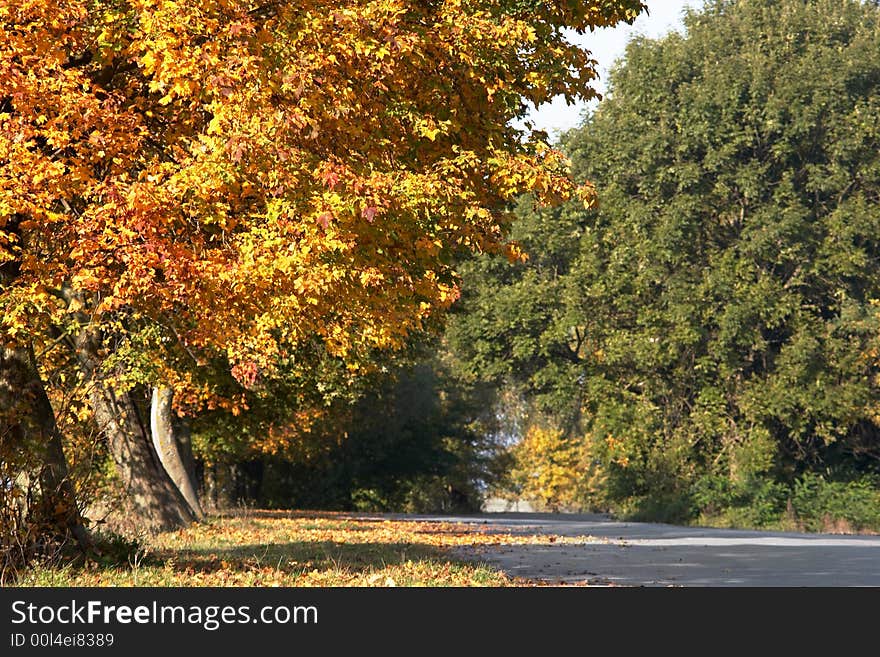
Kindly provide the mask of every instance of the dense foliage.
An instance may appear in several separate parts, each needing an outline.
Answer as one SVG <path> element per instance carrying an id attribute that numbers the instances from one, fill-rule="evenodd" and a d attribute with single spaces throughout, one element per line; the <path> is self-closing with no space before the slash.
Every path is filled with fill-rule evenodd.
<path id="1" fill-rule="evenodd" d="M 294 396 L 302 388 L 274 385 L 258 394 L 251 390 L 247 398 L 250 410 L 239 416 L 222 409 L 202 414 L 190 426 L 208 499 L 216 506 L 244 503 L 263 507 L 385 511 L 478 511 L 485 488 L 498 477 L 504 458 L 492 405 L 494 392 L 484 385 L 468 385 L 452 376 L 444 362 L 434 355 L 437 340 L 425 340 L 403 353 L 376 355 L 376 362 L 383 365 L 348 382 L 332 378 L 326 371 L 335 366 L 335 377 L 346 377 L 346 369 L 332 358 L 322 364 L 323 406 L 316 412 L 298 414 L 292 423 L 289 407 L 315 408 Z"/>
<path id="2" fill-rule="evenodd" d="M 473 289 L 450 333 L 465 375 L 520 387 L 541 414 L 569 436 L 584 436 L 607 477 L 600 493 L 583 502 L 672 520 L 729 513 L 755 525 L 797 515 L 814 488 L 813 500 L 848 486 L 876 504 L 880 451 L 877 302 L 880 289 L 880 10 L 875 2 L 823 0 L 717 0 L 686 16 L 686 32 L 654 40 L 637 38 L 628 46 L 625 62 L 613 71 L 609 97 L 564 142 L 579 176 L 592 180 L 600 191 L 600 210 L 587 211 L 573 205 L 543 212 L 524 202 L 513 232 L 531 258 L 512 268 L 498 260 L 474 263 L 465 279 Z M 878 522 L 876 511 L 850 523 Z M 820 504 L 808 512 L 821 518 Z"/>

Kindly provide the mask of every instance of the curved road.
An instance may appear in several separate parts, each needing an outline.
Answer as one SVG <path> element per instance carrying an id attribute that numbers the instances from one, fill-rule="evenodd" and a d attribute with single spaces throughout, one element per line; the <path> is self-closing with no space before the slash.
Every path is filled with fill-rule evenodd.
<path id="1" fill-rule="evenodd" d="M 880 536 L 808 534 L 716 529 L 615 521 L 600 515 L 494 513 L 462 516 L 418 516 L 418 520 L 477 523 L 492 531 L 523 535 L 590 536 L 591 540 L 578 544 L 571 543 L 497 546 L 458 549 L 458 556 L 497 567 L 510 575 L 558 583 L 582 583 L 645 586 L 785 586 L 807 587 L 830 586 L 880 586 Z"/>

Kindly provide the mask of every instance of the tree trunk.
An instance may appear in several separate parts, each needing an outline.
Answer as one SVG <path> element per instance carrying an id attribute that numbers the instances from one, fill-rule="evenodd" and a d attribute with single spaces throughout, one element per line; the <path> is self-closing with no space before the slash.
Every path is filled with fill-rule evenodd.
<path id="1" fill-rule="evenodd" d="M 36 510 L 41 522 L 45 523 L 63 538 L 73 537 L 84 551 L 93 546 L 77 505 L 75 490 L 70 478 L 62 444 L 62 438 L 57 426 L 54 413 L 38 370 L 32 347 L 3 347 L 0 351 L 0 447 L 0 452 L 20 449 L 39 460 L 40 505 Z"/>
<path id="2" fill-rule="evenodd" d="M 144 423 L 133 391 L 117 393 L 105 379 L 99 355 L 99 338 L 92 329 L 84 328 L 77 340 L 78 357 L 90 383 L 89 398 L 96 422 L 105 435 L 119 478 L 136 514 L 139 525 L 150 532 L 168 531 L 189 525 L 197 519 L 194 512 L 166 472 L 153 445 L 149 429 Z"/>
<path id="3" fill-rule="evenodd" d="M 196 491 L 200 506 L 204 513 L 204 507 L 201 501 L 203 483 L 200 474 L 202 470 L 199 463 L 197 463 L 193 453 L 191 434 L 188 422 L 178 417 L 174 425 L 175 437 L 176 438 L 182 463 L 193 486 Z"/>
<path id="4" fill-rule="evenodd" d="M 234 466 L 228 463 L 219 462 L 205 468 L 205 491 L 206 497 L 214 510 L 223 510 L 231 508 L 236 505 L 234 486 Z"/>
<path id="5" fill-rule="evenodd" d="M 92 543 L 77 505 L 75 489 L 70 479 L 62 444 L 62 437 L 56 423 L 55 416 L 40 375 L 32 345 L 12 344 L 8 342 L 0 346 L 0 456 L 19 453 L 24 457 L 24 462 L 37 459 L 41 498 L 40 518 L 65 539 L 71 535 L 83 550 L 90 549 Z M 2 259 L 0 263 L 0 293 L 14 284 L 21 274 L 21 261 L 17 259 Z M 21 241 L 21 223 L 27 217 L 16 213 L 5 222 L 6 239 L 13 244 Z"/>
<path id="6" fill-rule="evenodd" d="M 204 515 L 199 498 L 192 468 L 187 466 L 188 456 L 192 456 L 188 438 L 182 435 L 175 424 L 172 410 L 173 390 L 166 387 L 157 386 L 152 389 L 150 421 L 153 445 L 167 473 L 187 502 L 197 519 L 202 519 Z"/>

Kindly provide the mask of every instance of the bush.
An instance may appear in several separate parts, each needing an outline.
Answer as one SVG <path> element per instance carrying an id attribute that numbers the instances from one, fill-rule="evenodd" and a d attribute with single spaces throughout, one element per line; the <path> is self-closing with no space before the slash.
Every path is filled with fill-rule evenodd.
<path id="1" fill-rule="evenodd" d="M 830 481 L 818 474 L 804 473 L 789 486 L 769 479 L 753 478 L 741 483 L 735 483 L 723 476 L 704 476 L 695 483 L 692 490 L 693 510 L 698 523 L 717 526 L 790 529 L 814 532 L 845 533 L 880 530 L 880 491 L 877 478 L 868 476 L 848 481 Z"/>
<path id="2" fill-rule="evenodd" d="M 39 550 L 37 537 L 40 533 L 40 527 L 30 516 L 29 509 L 32 508 L 30 487 L 21 475 L 13 470 L 7 462 L 0 462 L 0 586 L 15 578 L 17 572 L 34 557 Z"/>
<path id="3" fill-rule="evenodd" d="M 693 487 L 694 511 L 699 523 L 732 527 L 753 527 L 758 528 L 779 527 L 784 524 L 789 488 L 783 484 L 766 478 L 750 477 L 742 481 L 731 481 L 728 477 L 717 475 L 708 475 L 698 480 Z"/>
<path id="4" fill-rule="evenodd" d="M 16 580 L 21 573 L 34 562 L 54 562 L 64 555 L 69 546 L 64 532 L 59 530 L 57 519 L 53 515 L 54 506 L 39 484 L 39 466 L 27 458 L 32 455 L 20 450 L 9 449 L 0 453 L 0 527 L 0 586 Z"/>
<path id="5" fill-rule="evenodd" d="M 799 478 L 794 484 L 791 499 L 792 509 L 800 526 L 809 531 L 820 531 L 836 533 L 867 530 L 880 531 L 880 490 L 877 477 L 865 477 L 851 481 L 828 481 L 820 475 L 809 473 Z"/>

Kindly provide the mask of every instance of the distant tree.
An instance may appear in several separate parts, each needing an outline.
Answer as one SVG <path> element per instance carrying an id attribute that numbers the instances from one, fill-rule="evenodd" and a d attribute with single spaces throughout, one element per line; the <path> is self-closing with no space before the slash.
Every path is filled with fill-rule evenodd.
<path id="1" fill-rule="evenodd" d="M 727 487 L 758 480 L 789 481 L 808 470 L 843 477 L 880 470 L 880 409 L 877 302 L 880 297 L 880 9 L 876 2 L 825 0 L 715 0 L 685 17 L 686 34 L 673 33 L 659 40 L 636 38 L 612 73 L 608 98 L 563 142 L 579 175 L 596 183 L 601 209 L 590 212 L 571 204 L 555 210 L 535 211 L 525 202 L 512 233 L 531 257 L 511 268 L 499 260 L 471 264 L 462 309 L 448 335 L 466 374 L 525 385 L 532 400 L 569 432 L 583 432 L 603 457 L 609 495 L 627 507 L 678 518 L 694 512 L 689 497 L 712 481 Z"/>
<path id="2" fill-rule="evenodd" d="M 303 393 L 293 385 L 285 390 L 277 388 L 260 397 L 247 400 L 251 410 L 238 418 L 220 410 L 203 415 L 192 425 L 196 452 L 204 464 L 209 491 L 218 503 L 243 501 L 274 507 L 432 512 L 479 510 L 484 492 L 496 477 L 496 457 L 502 450 L 492 403 L 493 391 L 486 385 L 469 386 L 452 377 L 443 361 L 433 355 L 434 339 L 409 349 L 406 355 L 376 355 L 380 366 L 348 383 L 339 379 L 346 368 L 338 368 L 334 379 L 332 362 L 315 363 L 325 370 L 321 378 L 328 394 L 324 405 L 291 396 Z M 312 413 L 292 418 L 290 408 L 310 408 Z"/>

